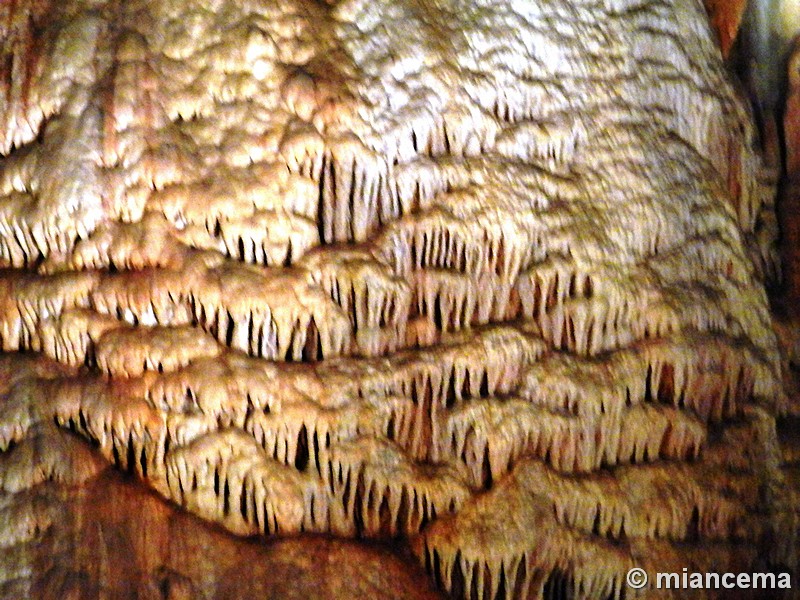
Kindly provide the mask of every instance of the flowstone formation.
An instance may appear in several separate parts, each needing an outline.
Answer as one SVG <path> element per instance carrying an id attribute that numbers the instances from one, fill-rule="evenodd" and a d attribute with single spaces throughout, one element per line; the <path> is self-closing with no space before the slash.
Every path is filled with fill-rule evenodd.
<path id="1" fill-rule="evenodd" d="M 6 597 L 25 595 L 40 574 L 29 557 L 58 519 L 30 498 L 47 482 L 79 484 L 113 463 L 182 507 L 239 535 L 319 532 L 351 537 L 407 539 L 436 584 L 457 598 L 630 597 L 623 576 L 634 565 L 654 571 L 743 571 L 793 568 L 794 523 L 784 495 L 774 417 L 783 409 L 778 353 L 762 282 L 775 274 L 774 174 L 760 164 L 749 114 L 728 81 L 702 5 L 694 0 L 386 1 L 17 0 L 0 5 L 0 260 L 0 487 L 0 568 Z"/>

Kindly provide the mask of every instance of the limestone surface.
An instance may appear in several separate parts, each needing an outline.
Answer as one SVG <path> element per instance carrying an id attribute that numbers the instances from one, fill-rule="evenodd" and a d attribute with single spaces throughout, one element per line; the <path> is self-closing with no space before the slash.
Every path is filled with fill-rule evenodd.
<path id="1" fill-rule="evenodd" d="M 135 476 L 171 502 L 240 536 L 311 533 L 408 541 L 434 583 L 457 598 L 622 597 L 628 568 L 717 570 L 794 569 L 796 524 L 787 503 L 774 418 L 786 410 L 778 350 L 763 283 L 776 276 L 774 172 L 762 164 L 750 113 L 731 85 L 702 4 L 694 0 L 395 0 L 129 0 L 13 0 L 0 5 L 0 522 L 0 596 L 12 598 L 45 580 L 36 549 L 61 526 L 48 507 L 48 485 L 87 486 L 110 464 Z M 39 511 L 18 500 L 40 497 Z"/>

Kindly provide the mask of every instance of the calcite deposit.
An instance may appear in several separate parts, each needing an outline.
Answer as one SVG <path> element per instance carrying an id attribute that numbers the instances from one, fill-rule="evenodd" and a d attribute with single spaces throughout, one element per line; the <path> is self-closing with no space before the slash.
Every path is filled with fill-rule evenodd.
<path id="1" fill-rule="evenodd" d="M 13 0 L 0 4 L 0 542 L 0 597 L 34 597 L 64 558 L 51 548 L 64 526 L 53 514 L 53 487 L 97 486 L 111 464 L 181 508 L 243 537 L 318 533 L 407 544 L 439 590 L 465 598 L 630 598 L 624 575 L 633 565 L 655 570 L 790 570 L 795 568 L 795 519 L 783 474 L 775 418 L 789 410 L 764 282 L 777 276 L 774 168 L 763 164 L 751 113 L 730 82 L 703 5 L 695 0 L 386 1 L 244 0 Z M 98 589 L 117 590 L 110 571 L 87 575 Z M 186 589 L 203 590 L 198 568 L 185 567 Z M 381 595 L 333 586 L 341 597 Z"/>

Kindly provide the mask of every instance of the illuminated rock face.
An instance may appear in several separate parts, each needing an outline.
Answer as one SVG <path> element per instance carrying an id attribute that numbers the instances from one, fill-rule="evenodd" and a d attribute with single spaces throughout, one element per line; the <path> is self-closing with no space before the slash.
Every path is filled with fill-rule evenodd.
<path id="1" fill-rule="evenodd" d="M 49 480 L 75 484 L 95 475 L 107 461 L 133 473 L 173 502 L 238 534 L 324 532 L 345 536 L 408 538 L 437 585 L 456 595 L 489 598 L 542 593 L 561 583 L 581 598 L 620 595 L 627 568 L 721 570 L 787 561 L 792 543 L 772 543 L 784 516 L 773 416 L 780 408 L 778 356 L 762 281 L 774 272 L 773 175 L 759 165 L 748 115 L 728 84 L 700 2 L 635 0 L 510 2 L 241 2 L 21 2 L 0 6 L 3 37 L 0 149 L 0 338 L 5 355 L 0 358 L 0 478 L 6 504 L 4 544 L 31 548 L 48 524 L 14 506 L 13 498 Z"/>
<path id="2" fill-rule="evenodd" d="M 745 78 L 751 93 L 755 94 L 758 106 L 764 117 L 771 119 L 775 115 L 780 115 L 783 96 L 785 89 L 786 68 L 793 41 L 800 33 L 800 4 L 793 0 L 753 0 L 746 3 L 746 9 L 741 17 L 741 56 Z M 707 0 L 710 11 L 714 15 L 716 24 L 719 29 L 720 39 L 724 39 L 726 27 L 730 30 L 735 14 L 739 12 L 736 7 L 738 1 L 730 3 L 727 7 L 716 0 Z"/>

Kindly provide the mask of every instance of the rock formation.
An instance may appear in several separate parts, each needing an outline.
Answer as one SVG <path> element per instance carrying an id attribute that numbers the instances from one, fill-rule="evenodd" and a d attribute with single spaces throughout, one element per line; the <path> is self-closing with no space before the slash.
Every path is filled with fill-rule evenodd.
<path id="1" fill-rule="evenodd" d="M 761 163 L 750 112 L 731 86 L 701 3 L 691 0 L 401 1 L 16 0 L 0 5 L 0 262 L 0 520 L 0 578 L 5 598 L 31 595 L 48 575 L 38 568 L 43 536 L 59 535 L 45 488 L 87 485 L 112 463 L 173 503 L 240 536 L 321 533 L 344 537 L 406 540 L 436 586 L 458 598 L 622 597 L 628 568 L 716 570 L 793 569 L 795 523 L 783 474 L 774 418 L 788 410 L 764 281 L 776 276 L 775 172 Z"/>
<path id="2" fill-rule="evenodd" d="M 744 0 L 704 0 L 712 27 L 716 34 L 724 58 L 728 58 L 737 39 L 747 7 L 752 4 Z"/>

